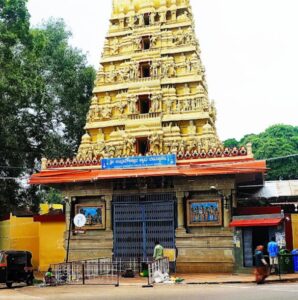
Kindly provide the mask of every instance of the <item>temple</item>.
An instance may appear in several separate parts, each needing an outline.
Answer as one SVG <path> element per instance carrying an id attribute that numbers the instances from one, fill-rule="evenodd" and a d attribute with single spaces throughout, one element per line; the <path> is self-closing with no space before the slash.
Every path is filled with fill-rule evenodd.
<path id="1" fill-rule="evenodd" d="M 30 184 L 46 184 L 59 188 L 70 201 L 67 212 L 70 232 L 69 255 L 71 259 L 82 259 L 98 257 L 135 258 L 146 259 L 152 257 L 155 240 L 159 240 L 164 247 L 177 250 L 177 270 L 181 272 L 231 272 L 234 267 L 234 257 L 233 230 L 229 226 L 232 216 L 232 211 L 237 205 L 237 186 L 248 184 L 262 184 L 266 170 L 266 162 L 254 160 L 250 144 L 238 149 L 224 148 L 216 132 L 216 112 L 215 103 L 209 99 L 205 70 L 200 57 L 200 47 L 194 31 L 194 17 L 188 0 L 114 0 L 109 31 L 106 38 L 89 111 L 86 118 L 85 132 L 75 158 L 51 160 L 43 159 L 41 172 L 32 176 Z M 72 221 L 77 213 L 85 214 L 87 222 L 83 228 L 76 228 Z"/>

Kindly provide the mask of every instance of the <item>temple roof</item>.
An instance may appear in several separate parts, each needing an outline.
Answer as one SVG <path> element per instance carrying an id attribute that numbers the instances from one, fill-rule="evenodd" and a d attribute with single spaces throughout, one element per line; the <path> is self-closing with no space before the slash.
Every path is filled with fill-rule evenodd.
<path id="1" fill-rule="evenodd" d="M 46 170 L 32 176 L 30 180 L 30 184 L 57 184 L 66 183 L 89 182 L 111 179 L 124 178 L 151 177 L 174 176 L 183 176 L 190 177 L 219 175 L 240 174 L 261 173 L 265 173 L 267 169 L 266 166 L 266 161 L 242 160 L 242 161 L 210 163 L 208 164 L 179 165 L 172 167 L 163 167 L 135 169 L 121 170 L 75 169 Z"/>

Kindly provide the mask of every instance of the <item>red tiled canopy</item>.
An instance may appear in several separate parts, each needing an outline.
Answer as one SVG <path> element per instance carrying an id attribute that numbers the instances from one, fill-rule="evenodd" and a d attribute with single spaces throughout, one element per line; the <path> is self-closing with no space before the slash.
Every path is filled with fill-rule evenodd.
<path id="1" fill-rule="evenodd" d="M 253 161 L 231 162 L 226 162 L 203 164 L 191 164 L 182 166 L 134 169 L 109 170 L 91 169 L 64 169 L 48 170 L 32 175 L 29 181 L 30 184 L 53 184 L 66 183 L 85 182 L 109 179 L 138 177 L 179 176 L 201 176 L 216 175 L 239 174 L 264 173 L 266 172 L 266 161 Z"/>

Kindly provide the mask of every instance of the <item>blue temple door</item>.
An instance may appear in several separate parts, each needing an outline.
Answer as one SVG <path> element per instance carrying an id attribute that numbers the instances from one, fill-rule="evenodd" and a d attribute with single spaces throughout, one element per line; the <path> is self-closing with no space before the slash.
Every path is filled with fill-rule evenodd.
<path id="1" fill-rule="evenodd" d="M 166 248 L 175 248 L 175 201 L 157 202 L 156 201 L 150 202 L 143 202 L 113 203 L 113 221 L 114 243 L 114 257 L 126 259 L 131 258 L 138 258 L 143 259 L 152 258 L 155 241 L 158 240 Z"/>

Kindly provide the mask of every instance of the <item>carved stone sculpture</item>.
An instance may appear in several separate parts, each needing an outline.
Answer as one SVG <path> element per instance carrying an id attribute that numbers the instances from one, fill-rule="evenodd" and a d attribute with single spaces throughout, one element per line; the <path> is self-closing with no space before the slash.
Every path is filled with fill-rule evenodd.
<path id="1" fill-rule="evenodd" d="M 135 62 L 134 62 L 130 64 L 130 79 L 133 80 L 139 77 L 139 64 Z"/>
<path id="2" fill-rule="evenodd" d="M 161 24 L 165 22 L 166 20 L 166 13 L 167 12 L 163 11 L 159 13 L 160 18 L 160 22 Z"/>
<path id="3" fill-rule="evenodd" d="M 152 35 L 150 38 L 150 41 L 151 47 L 155 47 L 157 43 L 158 37 L 156 35 Z"/>
<path id="4" fill-rule="evenodd" d="M 191 135 L 196 135 L 196 127 L 194 123 L 194 121 L 190 121 L 190 123 L 188 127 L 188 133 Z"/>
<path id="5" fill-rule="evenodd" d="M 101 141 L 97 142 L 97 144 L 93 145 L 93 156 L 97 158 L 105 157 L 106 153 L 105 149 L 106 149 L 105 143 L 104 141 Z"/>
<path id="6" fill-rule="evenodd" d="M 127 104 L 121 101 L 117 103 L 116 108 L 119 110 L 120 114 L 123 114 L 125 109 L 127 105 Z"/>
<path id="7" fill-rule="evenodd" d="M 114 55 L 118 53 L 119 49 L 119 44 L 117 39 L 113 39 L 111 43 L 111 54 Z"/>
<path id="8" fill-rule="evenodd" d="M 186 21 L 190 20 L 189 15 L 187 11 L 184 11 L 183 14 L 178 16 L 177 19 L 179 21 Z"/>
<path id="9" fill-rule="evenodd" d="M 156 15 L 153 11 L 150 15 L 150 24 L 153 25 L 155 24 L 155 15 Z"/>
<path id="10" fill-rule="evenodd" d="M 156 132 L 155 132 L 149 137 L 150 145 L 150 153 L 159 154 L 160 154 L 162 148 L 162 144 L 161 139 L 158 133 Z"/>
<path id="11" fill-rule="evenodd" d="M 169 67 L 167 62 L 163 62 L 162 64 L 161 62 L 161 77 L 163 78 L 167 78 L 168 76 L 168 71 Z"/>
<path id="12" fill-rule="evenodd" d="M 190 111 L 191 109 L 191 101 L 188 97 L 188 99 L 184 100 L 183 109 L 183 111 Z"/>
<path id="13" fill-rule="evenodd" d="M 179 45 L 183 45 L 185 42 L 185 37 L 182 29 L 180 27 L 176 34 L 173 41 L 175 43 L 173 44 Z"/>
<path id="14" fill-rule="evenodd" d="M 129 111 L 131 114 L 135 114 L 137 111 L 136 102 L 137 104 L 138 98 L 137 96 L 131 96 L 131 98 L 129 98 Z"/>
<path id="15" fill-rule="evenodd" d="M 129 78 L 129 67 L 127 66 L 123 66 L 119 71 L 118 73 L 121 81 L 127 81 Z"/>
<path id="16" fill-rule="evenodd" d="M 144 26 L 144 15 L 142 14 L 140 15 L 139 16 L 139 25 L 140 27 Z"/>
<path id="17" fill-rule="evenodd" d="M 179 142 L 176 140 L 174 140 L 171 145 L 170 152 L 173 154 L 177 154 L 179 145 Z"/>
<path id="18" fill-rule="evenodd" d="M 135 39 L 135 43 L 137 51 L 138 50 L 142 50 L 142 39 L 143 38 L 139 37 Z"/>
<path id="19" fill-rule="evenodd" d="M 157 94 L 156 94 L 152 96 L 151 99 L 151 107 L 150 112 L 159 112 L 160 110 L 160 105 L 161 95 Z"/>
<path id="20" fill-rule="evenodd" d="M 107 119 L 111 117 L 112 110 L 111 106 L 107 105 L 103 106 L 101 110 L 101 114 L 104 119 Z"/>
<path id="21" fill-rule="evenodd" d="M 111 102 L 111 98 L 108 93 L 106 93 L 104 99 L 105 104 L 110 104 Z"/>
<path id="22" fill-rule="evenodd" d="M 175 62 L 172 61 L 168 66 L 168 77 L 175 77 L 177 73 L 176 69 L 176 65 Z"/>
<path id="23" fill-rule="evenodd" d="M 157 61 L 152 61 L 150 68 L 151 72 L 151 76 L 155 78 L 159 77 L 158 76 L 158 72 L 160 65 L 161 64 Z"/>
<path id="24" fill-rule="evenodd" d="M 168 97 L 165 99 L 166 111 L 168 114 L 172 112 L 172 110 L 173 100 L 169 97 Z"/>
<path id="25" fill-rule="evenodd" d="M 129 135 L 127 136 L 126 137 L 124 141 L 124 147 L 123 152 L 124 156 L 130 156 L 135 155 L 135 145 L 136 139 L 133 137 Z"/>

